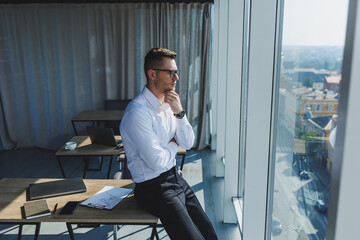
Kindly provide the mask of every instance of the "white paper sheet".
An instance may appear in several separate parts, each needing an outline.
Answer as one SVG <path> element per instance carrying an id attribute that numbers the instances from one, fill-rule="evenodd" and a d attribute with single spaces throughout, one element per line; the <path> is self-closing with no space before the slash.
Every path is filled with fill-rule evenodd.
<path id="1" fill-rule="evenodd" d="M 83 206 L 85 206 L 103 209 L 111 209 L 113 208 L 130 194 L 133 190 L 133 189 L 122 188 L 109 186 L 105 186 L 104 188 L 80 204 Z"/>

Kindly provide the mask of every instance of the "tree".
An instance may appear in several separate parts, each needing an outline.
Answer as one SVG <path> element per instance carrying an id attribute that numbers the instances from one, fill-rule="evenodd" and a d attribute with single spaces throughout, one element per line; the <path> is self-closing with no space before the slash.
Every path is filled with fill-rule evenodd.
<path id="1" fill-rule="evenodd" d="M 303 86 L 312 88 L 313 87 L 314 79 L 313 81 L 312 77 L 306 77 L 303 82 Z"/>
<path id="2" fill-rule="evenodd" d="M 306 152 L 311 155 L 315 154 L 319 149 L 319 146 L 321 146 L 322 142 L 317 141 L 312 138 L 317 137 L 319 137 L 318 136 L 315 130 L 310 130 L 301 136 L 301 139 L 306 141 L 305 144 Z"/>
<path id="3" fill-rule="evenodd" d="M 304 140 L 308 140 L 310 138 L 314 137 L 318 137 L 318 136 L 315 130 L 311 130 L 307 132 L 301 136 L 301 139 Z"/>

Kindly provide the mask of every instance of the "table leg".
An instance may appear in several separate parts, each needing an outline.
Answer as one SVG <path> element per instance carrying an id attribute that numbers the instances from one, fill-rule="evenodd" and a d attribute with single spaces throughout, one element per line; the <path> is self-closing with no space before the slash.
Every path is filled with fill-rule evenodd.
<path id="1" fill-rule="evenodd" d="M 18 235 L 17 240 L 21 240 L 23 226 L 24 225 L 20 223 L 19 226 Z"/>
<path id="2" fill-rule="evenodd" d="M 75 125 L 74 121 L 71 121 L 72 123 L 73 128 L 75 136 L 78 136 L 78 133 L 76 128 Z"/>
<path id="3" fill-rule="evenodd" d="M 38 240 L 39 235 L 40 231 L 40 224 L 42 223 L 38 222 L 40 223 L 36 223 L 35 233 L 34 240 Z"/>
<path id="4" fill-rule="evenodd" d="M 153 225 L 152 228 L 152 233 L 150 239 L 153 240 L 154 238 L 154 237 L 158 240 L 159 240 L 159 237 L 156 229 L 156 225 Z"/>
<path id="5" fill-rule="evenodd" d="M 182 160 L 180 169 L 182 172 L 183 168 L 183 167 L 185 159 L 185 155 L 182 155 Z"/>
<path id="6" fill-rule="evenodd" d="M 34 225 L 36 226 L 35 231 L 34 240 L 38 240 L 40 231 L 40 227 L 41 223 L 40 222 L 38 223 L 27 223 L 30 225 Z M 18 233 L 17 240 L 21 240 L 22 236 L 23 225 L 25 224 L 21 223 L 20 222 L 19 227 Z"/>
<path id="7" fill-rule="evenodd" d="M 88 158 L 85 156 L 83 157 L 84 163 L 83 178 L 84 179 L 85 179 L 86 171 L 88 167 Z"/>
<path id="8" fill-rule="evenodd" d="M 107 175 L 107 179 L 109 179 L 110 175 L 111 168 L 114 156 L 111 156 L 111 157 L 110 161 Z"/>
<path id="9" fill-rule="evenodd" d="M 113 239 L 115 240 L 119 239 L 117 237 L 117 225 L 113 225 Z"/>
<path id="10" fill-rule="evenodd" d="M 100 165 L 98 169 L 95 170 L 101 170 L 102 168 L 103 161 L 104 157 L 103 156 L 99 157 L 100 159 Z"/>
<path id="11" fill-rule="evenodd" d="M 64 170 L 60 160 L 60 158 L 61 157 L 57 156 L 57 160 L 62 174 L 63 178 L 66 178 Z"/>
<path id="12" fill-rule="evenodd" d="M 73 229 L 72 228 L 71 223 L 67 223 L 69 222 L 66 223 L 69 234 L 71 240 L 75 240 L 74 235 Z"/>

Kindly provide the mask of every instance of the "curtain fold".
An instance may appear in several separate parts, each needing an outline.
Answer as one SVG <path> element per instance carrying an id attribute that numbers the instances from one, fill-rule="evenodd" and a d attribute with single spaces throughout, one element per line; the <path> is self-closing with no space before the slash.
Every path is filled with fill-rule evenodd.
<path id="1" fill-rule="evenodd" d="M 71 118 L 83 110 L 95 110 L 104 109 L 105 99 L 133 99 L 146 83 L 143 67 L 144 56 L 151 47 L 160 46 L 175 50 L 178 54 L 177 62 L 181 71 L 180 80 L 176 90 L 180 96 L 196 135 L 196 147 L 201 148 L 208 144 L 207 139 L 209 135 L 206 125 L 209 117 L 206 109 L 209 99 L 209 85 L 211 29 L 211 3 L 133 3 L 123 3 L 119 4 L 42 4 L 2 5 L 0 9 L 0 87 L 2 114 L 0 114 L 0 137 L 5 149 L 14 148 L 16 142 L 18 147 L 33 146 L 56 150 L 73 135 L 71 124 Z"/>

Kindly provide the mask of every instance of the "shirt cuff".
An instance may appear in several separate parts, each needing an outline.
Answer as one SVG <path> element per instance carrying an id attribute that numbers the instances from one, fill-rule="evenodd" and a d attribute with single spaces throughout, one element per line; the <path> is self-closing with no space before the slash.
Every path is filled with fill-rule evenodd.
<path id="1" fill-rule="evenodd" d="M 170 142 L 168 145 L 169 149 L 172 155 L 173 154 L 174 156 L 175 158 L 176 153 L 177 155 L 178 149 L 178 145 L 174 142 Z"/>
<path id="2" fill-rule="evenodd" d="M 186 115 L 184 115 L 184 117 L 180 119 L 176 118 L 177 124 L 180 126 L 184 126 L 189 124 L 188 120 Z"/>

